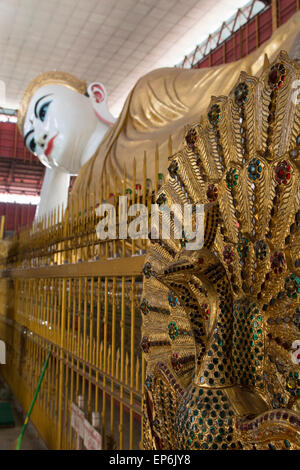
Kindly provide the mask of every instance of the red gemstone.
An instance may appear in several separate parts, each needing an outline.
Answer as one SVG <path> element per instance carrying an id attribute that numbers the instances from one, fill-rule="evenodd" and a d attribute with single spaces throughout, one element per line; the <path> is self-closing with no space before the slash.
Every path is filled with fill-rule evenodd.
<path id="1" fill-rule="evenodd" d="M 276 69 L 273 69 L 269 74 L 269 82 L 273 83 L 271 84 L 276 84 L 279 78 L 279 75 Z"/>
<path id="2" fill-rule="evenodd" d="M 210 185 L 207 190 L 206 195 L 209 201 L 212 202 L 216 200 L 217 198 L 217 189 L 214 185 Z"/>

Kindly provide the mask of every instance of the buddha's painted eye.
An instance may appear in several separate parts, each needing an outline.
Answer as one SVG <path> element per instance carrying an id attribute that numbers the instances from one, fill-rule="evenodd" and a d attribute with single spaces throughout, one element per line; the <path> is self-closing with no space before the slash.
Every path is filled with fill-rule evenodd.
<path id="1" fill-rule="evenodd" d="M 32 138 L 29 143 L 30 150 L 34 153 L 36 149 L 36 143 L 34 139 Z"/>
<path id="2" fill-rule="evenodd" d="M 39 117 L 41 121 L 44 121 L 45 118 L 47 113 L 48 108 L 51 102 L 52 101 L 50 101 L 46 103 L 41 106 L 39 113 Z"/>

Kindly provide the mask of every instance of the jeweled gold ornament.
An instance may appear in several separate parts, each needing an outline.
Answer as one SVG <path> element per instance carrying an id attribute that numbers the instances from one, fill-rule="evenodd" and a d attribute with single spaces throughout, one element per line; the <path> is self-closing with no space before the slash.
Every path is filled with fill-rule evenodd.
<path id="1" fill-rule="evenodd" d="M 295 341 L 299 340 L 300 273 L 299 269 L 300 225 L 300 194 L 299 165 L 292 149 L 299 150 L 300 107 L 290 99 L 293 82 L 300 79 L 300 66 L 283 53 L 263 71 L 259 79 L 243 73 L 228 97 L 213 98 L 205 116 L 189 130 L 183 150 L 173 157 L 170 174 L 160 191 L 169 207 L 175 202 L 185 204 L 187 193 L 192 203 L 205 203 L 205 228 L 204 247 L 197 251 L 188 251 L 182 241 L 177 239 L 163 240 L 163 245 L 173 250 L 163 249 L 157 242 L 152 245 L 147 260 L 155 276 L 146 275 L 143 294 L 152 306 L 168 309 L 170 314 L 158 316 L 151 311 L 143 319 L 143 334 L 149 344 L 165 341 L 165 346 L 144 348 L 147 365 L 148 384 L 145 393 L 144 446 L 149 449 L 300 449 L 300 373 L 298 361 L 293 360 Z"/>

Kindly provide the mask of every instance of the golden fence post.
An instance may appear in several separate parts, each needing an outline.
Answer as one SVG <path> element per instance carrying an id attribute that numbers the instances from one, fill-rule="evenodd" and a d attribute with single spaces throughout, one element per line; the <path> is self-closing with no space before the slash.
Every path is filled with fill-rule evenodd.
<path id="1" fill-rule="evenodd" d="M 79 358 L 80 356 L 80 352 L 81 332 L 81 308 L 82 288 L 82 279 L 83 278 L 79 277 L 78 286 L 78 303 L 77 324 L 77 357 Z M 77 372 L 76 379 L 76 396 L 80 395 L 79 394 L 79 375 Z M 77 361 L 77 370 L 79 370 L 79 360 L 78 358 Z"/>
<path id="2" fill-rule="evenodd" d="M 107 363 L 107 339 L 108 317 L 108 279 L 109 278 L 105 277 L 104 304 L 104 339 L 103 362 L 103 391 L 102 414 L 102 427 L 103 437 L 102 435 L 103 443 L 103 449 L 106 445 L 106 394 L 105 390 L 106 385 Z"/>
<path id="3" fill-rule="evenodd" d="M 168 146 L 168 155 L 170 158 L 173 154 L 173 150 L 172 137 L 173 136 L 169 135 Z"/>
<path id="4" fill-rule="evenodd" d="M 89 314 L 90 318 L 89 335 L 89 356 L 88 360 L 89 364 L 92 364 L 93 338 L 93 332 L 94 310 L 94 279 L 92 276 L 91 281 L 90 288 L 91 292 L 90 299 L 90 305 Z M 89 417 L 91 417 L 92 409 L 91 410 L 92 385 L 90 380 L 89 379 L 88 392 L 88 411 Z M 92 370 L 90 365 L 89 367 L 89 377 L 93 376 L 92 375 Z"/>
<path id="5" fill-rule="evenodd" d="M 135 307 L 134 303 L 135 283 L 135 278 L 136 277 L 132 276 L 131 281 L 131 343 L 130 348 L 131 346 L 130 357 L 130 385 L 131 389 L 130 396 L 130 428 L 129 445 L 129 449 L 132 450 L 133 448 L 133 412 L 132 407 L 134 398 L 132 390 L 134 386 L 134 355 L 135 347 L 134 349 L 135 321 Z"/>
<path id="6" fill-rule="evenodd" d="M 126 196 L 126 168 L 124 164 L 123 175 L 123 196 Z M 122 256 L 125 257 L 125 239 L 122 239 Z"/>
<path id="7" fill-rule="evenodd" d="M 64 379 L 64 342 L 65 334 L 66 316 L 67 294 L 67 278 L 63 278 L 62 281 L 61 304 L 60 319 L 60 360 L 59 364 L 60 368 L 59 377 L 59 401 L 58 406 L 59 410 L 58 423 L 58 437 L 57 448 L 61 450 L 62 442 L 62 425 L 63 401 Z M 66 236 L 66 231 L 67 227 L 64 221 L 64 239 Z M 64 263 L 65 256 L 65 252 L 62 260 Z M 67 208 L 66 215 L 69 213 Z M 63 219 L 65 222 L 65 217 Z"/>
<path id="8" fill-rule="evenodd" d="M 147 154 L 145 150 L 144 154 L 143 167 L 143 178 L 142 199 L 142 203 L 145 207 L 146 203 L 146 194 L 147 168 Z M 142 243 L 143 248 L 146 249 L 147 243 L 147 239 L 144 239 Z M 149 214 L 148 216 L 148 222 L 149 220 Z"/>
<path id="9" fill-rule="evenodd" d="M 115 299 L 116 293 L 116 278 L 114 275 L 113 279 L 112 294 L 112 343 L 111 350 L 112 348 L 111 361 L 111 376 L 113 377 L 111 380 L 111 415 L 110 428 L 111 434 L 113 434 L 114 426 L 114 399 L 113 395 L 114 389 L 114 382 L 113 378 L 115 377 L 115 345 L 116 323 L 116 303 Z"/>
<path id="10" fill-rule="evenodd" d="M 119 428 L 120 440 L 120 444 L 119 449 L 123 451 L 124 443 L 124 405 L 123 401 L 124 397 L 124 384 L 123 386 L 124 380 L 124 360 L 125 332 L 125 278 L 126 277 L 122 276 L 121 312 L 121 323 L 120 321 L 121 329 L 121 355 L 120 362 L 121 360 L 120 373 L 120 383 L 121 381 L 120 390 L 120 421 Z"/>
<path id="11" fill-rule="evenodd" d="M 64 356 L 64 333 L 66 313 L 67 288 L 67 280 L 65 277 L 62 281 L 62 296 L 60 316 L 61 316 L 60 329 L 60 342 L 59 377 L 59 394 L 58 413 L 59 411 L 58 420 L 58 428 L 57 449 L 60 450 L 62 443 L 62 425 L 63 401 L 64 379 L 64 362 L 63 364 Z"/>
<path id="12" fill-rule="evenodd" d="M 100 356 L 100 335 L 101 331 L 100 327 L 101 313 L 100 292 L 101 288 L 101 279 L 99 276 L 97 279 L 97 317 L 96 338 L 96 366 L 97 364 L 96 373 L 96 383 L 98 383 L 99 379 Z M 99 389 L 100 388 L 96 387 L 95 394 L 95 410 L 99 412 Z"/>
<path id="13" fill-rule="evenodd" d="M 158 189 L 158 182 L 159 164 L 159 151 L 158 144 L 156 144 L 155 155 L 155 177 L 154 186 L 155 194 L 157 193 Z"/>
<path id="14" fill-rule="evenodd" d="M 86 368 L 85 364 L 87 359 L 86 355 L 87 337 L 87 292 L 88 280 L 86 276 L 84 279 L 84 307 L 83 328 L 83 357 L 84 363 L 83 367 L 82 388 L 82 393 L 81 393 L 84 397 L 85 399 L 85 372 Z"/>
<path id="15" fill-rule="evenodd" d="M 5 221 L 5 215 L 3 215 L 1 216 L 0 229 L 0 239 L 3 240 L 4 233 Z"/>
<path id="16" fill-rule="evenodd" d="M 133 162 L 133 169 L 132 188 L 132 202 L 133 206 L 137 201 L 136 200 L 136 164 L 136 160 L 134 157 Z M 135 254 L 135 241 L 133 238 L 131 243 L 132 247 L 132 254 Z"/>
<path id="17" fill-rule="evenodd" d="M 272 31 L 275 32 L 279 25 L 278 16 L 278 4 L 277 0 L 272 0 Z"/>
<path id="18" fill-rule="evenodd" d="M 70 396 L 70 403 L 72 404 L 74 400 L 74 364 L 75 342 L 75 321 L 76 301 L 75 303 L 76 295 L 76 286 L 75 279 L 73 279 L 73 283 L 71 279 L 71 285 L 73 285 L 73 290 L 72 294 L 73 302 L 72 323 L 72 328 L 71 349 L 71 374 L 70 385 L 71 389 Z M 70 428 L 69 445 L 70 449 L 74 448 L 73 447 L 73 429 L 71 426 Z"/>

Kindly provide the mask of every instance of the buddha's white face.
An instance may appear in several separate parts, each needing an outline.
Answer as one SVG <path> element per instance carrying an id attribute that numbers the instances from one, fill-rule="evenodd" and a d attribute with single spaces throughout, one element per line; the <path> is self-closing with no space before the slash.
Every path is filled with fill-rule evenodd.
<path id="1" fill-rule="evenodd" d="M 88 141 L 96 128 L 98 120 L 90 103 L 89 98 L 64 86 L 58 85 L 48 85 L 42 87 L 35 93 L 30 101 L 24 124 L 24 141 L 27 148 L 37 156 L 44 165 L 50 168 L 56 168 L 71 173 L 78 173 L 80 166 L 80 160 Z"/>

